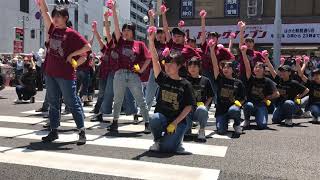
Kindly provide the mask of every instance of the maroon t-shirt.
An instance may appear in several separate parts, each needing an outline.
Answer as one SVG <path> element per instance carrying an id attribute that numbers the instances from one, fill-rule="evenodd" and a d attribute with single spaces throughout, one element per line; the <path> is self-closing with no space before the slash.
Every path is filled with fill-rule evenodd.
<path id="1" fill-rule="evenodd" d="M 202 65 L 204 70 L 208 70 L 212 71 L 212 63 L 210 51 L 210 47 L 208 45 L 206 41 L 202 46 L 201 44 L 201 50 L 203 51 L 202 58 Z M 216 46 L 215 49 L 215 51 L 218 62 L 225 60 L 230 61 L 230 60 L 234 60 L 234 57 L 231 52 L 230 52 L 225 48 L 220 48 Z"/>
<path id="2" fill-rule="evenodd" d="M 109 43 L 101 49 L 101 51 L 103 55 L 101 58 L 100 73 L 100 78 L 101 78 L 105 79 L 109 73 L 114 72 L 118 69 L 118 66 L 119 54 L 117 49 L 113 47 L 114 43 L 112 40 L 110 43 Z"/>
<path id="3" fill-rule="evenodd" d="M 132 70 L 135 64 L 139 64 L 141 69 L 146 60 L 151 60 L 151 55 L 148 49 L 144 43 L 140 41 L 128 41 L 121 38 L 120 37 L 118 44 L 117 43 L 117 48 L 119 52 L 119 58 L 117 70 L 122 69 L 127 69 Z"/>
<path id="4" fill-rule="evenodd" d="M 247 52 L 248 59 L 250 63 L 251 67 L 254 67 L 255 63 L 258 62 L 263 62 L 264 60 L 264 59 L 261 52 L 252 50 L 250 49 L 248 49 Z M 244 64 L 242 55 L 240 55 L 239 63 L 240 67 L 240 75 L 244 75 L 245 73 L 245 66 Z"/>
<path id="5" fill-rule="evenodd" d="M 87 59 L 84 63 L 77 67 L 77 70 L 86 71 L 90 71 L 92 67 L 91 66 L 93 60 L 92 51 L 89 51 L 87 54 Z"/>
<path id="6" fill-rule="evenodd" d="M 73 52 L 78 50 L 85 46 L 88 43 L 85 38 L 76 31 L 70 28 L 62 29 L 55 28 L 52 23 L 50 27 L 48 34 L 50 35 L 50 39 L 49 44 L 47 62 L 45 69 L 45 71 L 48 76 L 62 78 L 68 80 L 75 80 L 76 78 L 75 70 L 70 63 L 66 62 L 67 57 Z"/>

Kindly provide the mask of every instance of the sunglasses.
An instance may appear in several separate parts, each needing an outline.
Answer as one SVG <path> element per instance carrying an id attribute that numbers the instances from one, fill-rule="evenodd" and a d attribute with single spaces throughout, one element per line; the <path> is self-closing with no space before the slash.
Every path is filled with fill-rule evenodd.
<path id="1" fill-rule="evenodd" d="M 222 63 L 221 64 L 222 69 L 223 68 L 228 67 L 233 67 L 232 62 L 224 62 Z"/>
<path id="2" fill-rule="evenodd" d="M 189 61 L 188 64 L 188 66 L 195 65 L 200 66 L 200 62 L 198 61 Z"/>

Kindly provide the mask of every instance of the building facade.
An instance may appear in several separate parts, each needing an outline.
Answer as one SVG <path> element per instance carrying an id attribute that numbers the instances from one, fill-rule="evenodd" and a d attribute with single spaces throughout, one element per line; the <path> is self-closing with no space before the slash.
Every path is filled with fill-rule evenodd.
<path id="1" fill-rule="evenodd" d="M 34 0 L 2 0 L 0 3 L 0 12 L 2 12 L 0 19 L 1 24 L 0 29 L 0 43 L 1 41 L 0 49 L 0 53 L 13 53 L 14 44 L 15 36 L 15 26 L 25 30 L 24 31 L 23 43 L 24 45 L 24 52 L 29 53 L 33 51 L 38 51 L 39 47 L 43 47 L 43 43 L 45 36 L 44 29 L 40 25 L 40 19 L 35 17 L 38 10 Z M 102 27 L 103 23 L 103 12 L 104 0 L 70 0 L 69 11 L 70 19 L 72 23 L 74 28 L 81 34 L 88 39 L 92 36 L 91 24 L 95 19 Z M 50 11 L 54 8 L 55 4 L 55 0 L 46 0 Z M 93 51 L 99 51 L 98 43 L 93 43 Z M 99 28 L 100 33 L 104 32 L 100 29 Z"/>
<path id="2" fill-rule="evenodd" d="M 254 37 L 258 46 L 263 48 L 272 46 L 274 26 L 273 27 L 275 12 L 275 0 L 183 0 L 171 1 L 167 0 L 166 2 L 167 6 L 171 9 L 168 13 L 169 26 L 176 26 L 180 20 L 184 20 L 186 25 L 185 28 L 190 36 L 199 37 L 200 27 L 200 21 L 199 12 L 204 8 L 207 12 L 207 19 L 206 23 L 207 27 L 207 31 L 218 31 L 221 35 L 220 41 L 223 43 L 227 43 L 230 32 L 238 32 L 237 22 L 240 20 L 247 22 L 246 36 Z M 320 51 L 319 47 L 320 43 L 320 0 L 282 0 L 282 28 L 283 34 L 282 38 L 283 52 L 287 49 L 299 51 L 312 51 L 316 53 L 320 56 Z M 239 39 L 238 37 L 235 42 L 237 43 Z"/>

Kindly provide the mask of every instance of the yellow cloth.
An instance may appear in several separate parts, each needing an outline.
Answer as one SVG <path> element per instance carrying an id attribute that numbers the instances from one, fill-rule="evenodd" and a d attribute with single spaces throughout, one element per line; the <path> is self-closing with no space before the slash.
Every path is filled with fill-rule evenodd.
<path id="1" fill-rule="evenodd" d="M 72 59 L 71 64 L 74 69 L 76 69 L 78 65 L 77 61 L 74 59 Z"/>
<path id="2" fill-rule="evenodd" d="M 295 103 L 298 105 L 302 104 L 301 103 L 301 99 L 300 98 L 296 98 L 298 99 L 295 99 Z"/>
<path id="3" fill-rule="evenodd" d="M 172 123 L 167 126 L 167 130 L 168 134 L 173 134 L 175 132 L 176 128 L 176 126 Z"/>
<path id="4" fill-rule="evenodd" d="M 265 102 L 266 106 L 270 106 L 271 105 L 271 101 L 270 100 L 266 100 Z"/>
<path id="5" fill-rule="evenodd" d="M 134 66 L 134 70 L 135 72 L 139 72 L 140 71 L 140 67 L 139 64 L 135 64 Z"/>
<path id="6" fill-rule="evenodd" d="M 164 65 L 165 64 L 165 60 L 163 60 L 160 62 Z"/>
<path id="7" fill-rule="evenodd" d="M 197 102 L 197 107 L 202 106 L 204 106 L 204 103 L 202 102 Z"/>
<path id="8" fill-rule="evenodd" d="M 236 106 L 241 107 L 243 105 L 239 102 L 241 101 L 236 100 L 234 103 Z"/>

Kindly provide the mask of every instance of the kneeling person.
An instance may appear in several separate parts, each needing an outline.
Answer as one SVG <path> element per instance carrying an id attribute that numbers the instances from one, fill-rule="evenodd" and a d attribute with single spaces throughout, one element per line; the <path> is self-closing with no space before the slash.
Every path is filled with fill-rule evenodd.
<path id="1" fill-rule="evenodd" d="M 165 72 L 161 71 L 159 59 L 154 43 L 155 36 L 153 32 L 149 38 L 149 44 L 152 57 L 155 79 L 156 77 L 156 82 L 159 86 L 159 94 L 157 98 L 157 102 L 155 112 L 150 121 L 150 128 L 153 135 L 155 143 L 150 148 L 150 150 L 155 151 L 168 152 L 183 153 L 184 149 L 182 146 L 182 141 L 187 128 L 186 116 L 191 112 L 194 102 L 191 84 L 187 80 L 180 77 L 179 74 L 179 70 L 184 61 L 183 56 L 174 53 L 170 54 L 170 52 L 166 49 L 167 54 L 163 53 L 165 58 L 162 62 L 165 64 Z"/>

